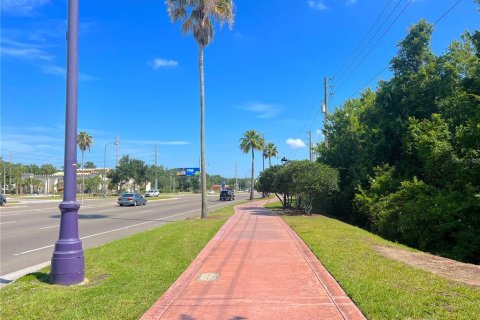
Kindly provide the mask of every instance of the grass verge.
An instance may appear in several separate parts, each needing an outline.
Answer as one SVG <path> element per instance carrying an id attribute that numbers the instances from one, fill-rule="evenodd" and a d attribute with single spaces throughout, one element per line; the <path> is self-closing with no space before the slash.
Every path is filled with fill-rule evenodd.
<path id="1" fill-rule="evenodd" d="M 284 219 L 306 243 L 322 263 L 362 311 L 368 319 L 480 319 L 480 288 L 472 287 L 448 280 L 423 270 L 412 267 L 400 262 L 383 257 L 372 248 L 377 245 L 390 246 L 413 250 L 404 246 L 390 242 L 359 228 L 322 216 L 283 216 Z M 275 210 L 278 206 L 278 202 L 269 205 Z"/>
<path id="2" fill-rule="evenodd" d="M 233 212 L 233 205 L 212 212 L 208 220 L 194 219 L 175 222 L 85 251 L 87 283 L 68 287 L 49 285 L 49 268 L 23 277 L 0 290 L 0 298 L 1 304 L 0 319 L 138 319 L 173 283 L 187 267 Z"/>

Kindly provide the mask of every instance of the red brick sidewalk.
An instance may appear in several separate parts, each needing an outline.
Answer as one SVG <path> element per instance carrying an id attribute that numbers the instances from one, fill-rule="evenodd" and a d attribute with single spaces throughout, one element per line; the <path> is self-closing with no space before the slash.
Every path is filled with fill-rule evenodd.
<path id="1" fill-rule="evenodd" d="M 235 207 L 235 215 L 230 218 L 196 258 L 189 267 L 163 296 L 145 313 L 141 319 L 209 320 L 216 319 L 238 320 L 245 319 L 302 319 L 366 319 L 304 243 L 279 216 L 262 207 L 265 201 L 257 201 Z"/>

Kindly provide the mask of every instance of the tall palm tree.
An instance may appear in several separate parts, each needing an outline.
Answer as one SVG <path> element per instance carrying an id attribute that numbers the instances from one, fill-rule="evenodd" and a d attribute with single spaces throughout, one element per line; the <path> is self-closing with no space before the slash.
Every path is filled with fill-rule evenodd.
<path id="1" fill-rule="evenodd" d="M 87 132 L 83 131 L 81 131 L 77 136 L 77 143 L 82 153 L 81 167 L 82 169 L 82 187 L 81 198 L 83 204 L 84 188 L 84 171 L 83 173 L 84 165 L 84 153 L 87 148 L 90 153 L 90 148 L 93 143 L 93 137 L 88 134 Z"/>
<path id="2" fill-rule="evenodd" d="M 168 13 L 173 22 L 183 20 L 181 29 L 183 33 L 187 34 L 192 33 L 199 47 L 199 63 L 200 85 L 200 133 L 201 155 L 201 176 L 202 204 L 201 217 L 206 218 L 208 213 L 206 189 L 205 146 L 205 130 L 204 125 L 205 109 L 204 86 L 204 71 L 203 54 L 204 48 L 214 39 L 214 30 L 213 23 L 216 19 L 221 25 L 226 22 L 232 27 L 234 15 L 233 11 L 234 5 L 232 0 L 167 0 Z"/>
<path id="3" fill-rule="evenodd" d="M 267 143 L 264 150 L 265 158 L 268 158 L 269 160 L 269 167 L 271 167 L 271 158 L 273 157 L 277 157 L 278 155 L 278 150 L 275 144 L 273 143 Z"/>
<path id="4" fill-rule="evenodd" d="M 249 130 L 244 133 L 242 138 L 240 140 L 240 149 L 246 154 L 251 151 L 252 155 L 251 183 L 250 200 L 254 200 L 254 181 L 255 183 L 254 176 L 254 150 L 263 150 L 265 145 L 265 141 L 263 137 L 263 134 L 255 130 Z"/>

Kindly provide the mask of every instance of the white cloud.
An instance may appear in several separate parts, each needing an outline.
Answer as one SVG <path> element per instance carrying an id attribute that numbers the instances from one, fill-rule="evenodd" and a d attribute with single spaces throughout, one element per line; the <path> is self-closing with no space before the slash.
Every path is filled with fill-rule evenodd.
<path id="1" fill-rule="evenodd" d="M 1 11 L 10 13 L 15 14 L 25 15 L 30 13 L 37 8 L 41 7 L 50 3 L 50 0 L 1 0 Z"/>
<path id="2" fill-rule="evenodd" d="M 237 108 L 240 109 L 252 112 L 258 114 L 257 117 L 258 118 L 264 119 L 271 118 L 277 115 L 280 111 L 278 106 L 271 104 L 264 103 L 260 102 L 251 102 L 247 104 L 239 107 Z"/>
<path id="3" fill-rule="evenodd" d="M 65 77 L 66 75 L 66 68 L 54 64 L 55 57 L 46 51 L 44 46 L 39 44 L 15 41 L 10 39 L 2 38 L 0 41 L 1 44 L 0 49 L 0 54 L 3 56 L 26 61 L 38 68 L 44 73 Z M 85 81 L 94 80 L 100 79 L 84 73 L 79 73 L 79 80 Z"/>
<path id="4" fill-rule="evenodd" d="M 296 149 L 302 148 L 306 147 L 306 146 L 305 142 L 298 138 L 296 139 L 290 138 L 286 140 L 286 142 L 291 148 Z"/>
<path id="5" fill-rule="evenodd" d="M 322 11 L 328 9 L 328 8 L 324 3 L 322 0 L 318 1 L 308 0 L 307 3 L 308 7 L 312 9 Z"/>
<path id="6" fill-rule="evenodd" d="M 52 64 L 45 64 L 39 66 L 43 73 L 48 74 L 56 75 L 57 76 L 66 77 L 66 69 L 63 67 Z M 78 79 L 81 81 L 87 81 L 100 80 L 100 78 L 96 77 L 83 73 L 80 72 L 78 75 Z"/>
<path id="7" fill-rule="evenodd" d="M 357 0 L 347 0 L 345 4 L 347 5 L 345 6 L 350 6 L 355 4 L 359 1 Z"/>
<path id="8" fill-rule="evenodd" d="M 52 61 L 54 57 L 49 54 L 44 50 L 42 46 L 34 44 L 15 41 L 10 39 L 2 38 L 0 51 L 1 55 L 24 60 L 33 60 Z"/>
<path id="9" fill-rule="evenodd" d="M 158 69 L 164 67 L 174 67 L 178 66 L 178 62 L 174 60 L 168 59 L 166 59 L 156 58 L 149 62 L 150 67 L 151 65 L 153 69 Z"/>

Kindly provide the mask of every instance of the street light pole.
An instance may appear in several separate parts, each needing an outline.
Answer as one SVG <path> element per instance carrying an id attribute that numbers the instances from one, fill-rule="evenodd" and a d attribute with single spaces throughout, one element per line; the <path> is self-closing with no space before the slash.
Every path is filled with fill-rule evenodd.
<path id="1" fill-rule="evenodd" d="M 105 146 L 104 155 L 104 165 L 103 182 L 103 196 L 105 199 L 106 195 L 106 154 L 107 146 L 113 143 L 116 144 L 117 144 L 117 141 L 110 141 L 112 142 L 108 142 Z"/>
<path id="2" fill-rule="evenodd" d="M 63 200 L 59 206 L 61 212 L 59 238 L 56 243 L 51 262 L 50 282 L 54 284 L 69 285 L 83 282 L 85 270 L 85 261 L 81 242 L 78 235 L 78 211 L 80 207 L 80 203 L 76 201 L 77 183 L 76 183 L 77 145 L 76 141 L 77 131 L 77 112 L 78 90 L 78 0 L 68 0 L 67 57 L 66 106 L 65 140 L 64 163 L 64 191 Z"/>

